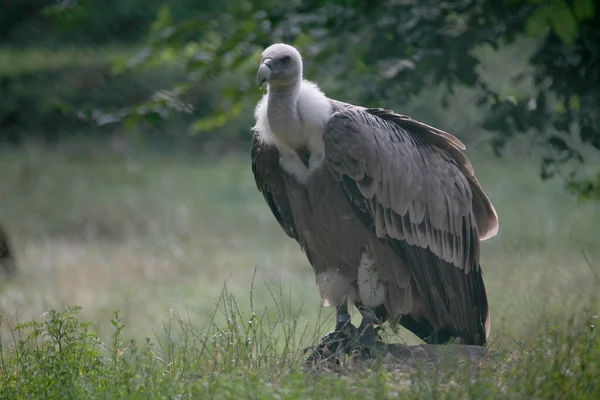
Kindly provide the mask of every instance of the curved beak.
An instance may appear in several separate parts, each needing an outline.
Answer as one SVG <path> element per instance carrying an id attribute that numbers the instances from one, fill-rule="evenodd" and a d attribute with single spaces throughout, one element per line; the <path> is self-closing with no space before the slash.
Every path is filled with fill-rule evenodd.
<path id="1" fill-rule="evenodd" d="M 271 75 L 273 70 L 272 63 L 272 59 L 268 58 L 264 60 L 263 61 L 258 70 L 257 77 L 257 81 L 259 88 L 262 88 L 263 84 L 268 81 Z"/>

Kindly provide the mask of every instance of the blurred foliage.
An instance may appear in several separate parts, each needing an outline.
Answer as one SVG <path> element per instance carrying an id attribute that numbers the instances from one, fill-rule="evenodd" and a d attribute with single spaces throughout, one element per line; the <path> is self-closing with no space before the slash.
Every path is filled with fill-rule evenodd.
<path id="1" fill-rule="evenodd" d="M 181 77 L 181 71 L 175 68 L 146 69 L 118 75 L 111 73 L 112 65 L 111 55 L 120 53 L 113 48 L 106 52 L 58 51 L 39 53 L 12 51 L 0 51 L 0 58 L 12 59 L 20 67 L 16 70 L 9 65 L 0 65 L 0 89 L 5 95 L 0 103 L 0 138 L 2 142 L 18 145 L 32 139 L 39 139 L 47 143 L 55 143 L 62 140 L 94 135 L 99 138 L 106 138 L 113 131 L 103 127 L 99 119 L 96 129 L 89 129 L 90 125 L 82 110 L 89 108 L 109 108 L 120 103 L 134 103 L 142 101 L 153 93 L 154 88 L 149 86 L 147 82 L 153 82 L 159 85 L 168 86 L 176 83 Z M 148 129 L 146 135 L 150 140 L 154 136 L 158 136 L 159 129 Z M 52 61 L 46 59 L 53 56 Z"/>
<path id="2" fill-rule="evenodd" d="M 132 44 L 145 38 L 145 46 L 131 58 L 122 58 L 110 67 L 110 75 L 135 80 L 137 75 L 148 69 L 174 65 L 181 69 L 176 81 L 133 96 L 140 101 L 114 101 L 110 105 L 77 103 L 75 110 L 62 107 L 61 112 L 75 111 L 85 119 L 95 120 L 100 126 L 121 121 L 129 128 L 138 124 L 157 125 L 175 115 L 186 115 L 193 132 L 203 133 L 207 139 L 248 139 L 249 131 L 241 129 L 241 120 L 246 126 L 255 98 L 254 76 L 260 52 L 274 42 L 281 41 L 298 46 L 306 60 L 306 76 L 315 77 L 329 96 L 367 106 L 379 106 L 399 110 L 424 89 L 439 87 L 443 89 L 439 102 L 446 107 L 459 88 L 476 90 L 479 110 L 485 114 L 481 128 L 493 133 L 492 146 L 499 155 L 510 141 L 518 137 L 532 138 L 545 152 L 540 175 L 545 179 L 559 174 L 566 180 L 568 189 L 583 199 L 600 197 L 600 170 L 593 176 L 586 175 L 585 163 L 597 156 L 600 149 L 600 124 L 598 115 L 600 71 L 600 18 L 594 0 L 462 0 L 458 1 L 406 0 L 308 0 L 285 2 L 274 0 L 231 0 L 216 2 L 188 0 L 171 3 L 157 0 L 141 3 L 135 0 L 122 1 L 65 0 L 49 5 L 43 1 L 29 0 L 23 2 L 9 1 L 0 24 L 0 38 L 7 38 L 16 44 L 31 43 L 24 31 L 51 32 L 44 40 L 49 44 L 107 43 L 116 38 Z M 530 69 L 517 78 L 512 87 L 525 80 L 534 81 L 529 90 L 512 92 L 503 85 L 483 79 L 477 50 L 483 47 L 499 48 L 513 43 L 524 36 L 536 38 L 535 50 L 529 59 Z M 19 86 L 19 82 L 8 82 L 0 75 L 0 84 Z M 21 109 L 29 100 L 24 100 L 12 108 Z"/>
<path id="3" fill-rule="evenodd" d="M 6 42 L 13 46 L 35 46 L 40 44 L 57 47 L 67 45 L 102 45 L 143 40 L 148 29 L 156 17 L 157 10 L 166 2 L 162 0 L 146 0 L 142 2 L 137 0 L 3 0 L 0 16 L 0 42 Z M 202 0 L 181 0 L 170 3 L 171 11 L 177 21 L 183 20 L 192 9 L 206 8 L 211 5 Z"/>
<path id="4" fill-rule="evenodd" d="M 600 16 L 593 1 L 581 0 L 566 2 L 559 0 L 532 0 L 519 4 L 518 13 L 521 17 L 508 23 L 508 29 L 540 36 L 538 45 L 530 60 L 533 70 L 534 91 L 522 97 L 501 96 L 488 88 L 484 88 L 481 101 L 491 104 L 491 113 L 484 127 L 497 133 L 493 146 L 498 153 L 505 147 L 506 142 L 515 136 L 533 132 L 537 144 L 546 149 L 541 168 L 541 178 L 547 179 L 559 174 L 567 183 L 567 190 L 574 193 L 581 199 L 600 199 L 600 170 L 594 171 L 595 176 L 584 176 L 582 164 L 597 156 L 600 149 L 600 65 Z M 521 76 L 516 79 L 524 80 L 528 77 Z"/>
<path id="5" fill-rule="evenodd" d="M 167 94 L 143 103 L 124 116 L 168 116 L 172 111 L 192 108 L 185 96 L 194 85 L 228 76 L 227 83 L 221 90 L 219 102 L 211 104 L 212 113 L 196 122 L 193 127 L 199 131 L 213 130 L 238 115 L 253 85 L 253 76 L 260 51 L 273 42 L 282 41 L 298 46 L 307 59 L 307 75 L 323 77 L 320 82 L 329 95 L 368 106 L 397 107 L 425 88 L 440 85 L 445 89 L 441 104 L 447 104 L 456 87 L 465 86 L 478 89 L 480 106 L 490 109 L 483 128 L 494 132 L 493 147 L 499 155 L 510 139 L 518 135 L 533 134 L 537 143 L 546 149 L 540 177 L 546 179 L 560 173 L 566 180 L 568 189 L 582 198 L 600 198 L 599 177 L 591 179 L 580 174 L 583 169 L 572 163 L 583 164 L 585 159 L 580 145 L 590 145 L 600 151 L 600 120 L 598 115 L 600 71 L 600 19 L 593 0 L 500 0 L 485 2 L 470 0 L 446 2 L 430 1 L 308 1 L 284 3 L 266 0 L 255 2 L 239 0 L 226 2 L 220 10 L 200 11 L 183 22 L 175 23 L 169 6 L 162 6 L 149 35 L 148 45 L 128 64 L 128 68 L 166 58 L 177 58 L 185 65 L 186 79 L 173 87 Z M 538 38 L 537 47 L 530 61 L 533 71 L 534 91 L 517 96 L 500 92 L 482 79 L 478 73 L 479 61 L 472 51 L 485 45 L 495 48 L 513 42 L 523 34 Z"/>

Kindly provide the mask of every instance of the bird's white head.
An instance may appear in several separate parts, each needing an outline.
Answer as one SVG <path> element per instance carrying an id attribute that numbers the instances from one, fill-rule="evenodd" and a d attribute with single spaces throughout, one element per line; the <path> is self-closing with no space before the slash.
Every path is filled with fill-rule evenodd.
<path id="1" fill-rule="evenodd" d="M 277 43 L 270 46 L 261 53 L 261 61 L 257 75 L 257 82 L 260 88 L 266 83 L 273 87 L 283 87 L 295 85 L 302 80 L 302 61 L 300 53 L 292 46 L 281 43 Z"/>

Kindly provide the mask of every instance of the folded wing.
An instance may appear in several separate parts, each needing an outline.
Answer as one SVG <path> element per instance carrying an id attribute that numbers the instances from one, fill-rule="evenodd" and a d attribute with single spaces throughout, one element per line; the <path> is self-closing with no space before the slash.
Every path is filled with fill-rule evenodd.
<path id="1" fill-rule="evenodd" d="M 487 301 L 479 264 L 479 237 L 492 236 L 497 230 L 497 219 L 494 209 L 477 182 L 470 164 L 461 151 L 464 147 L 460 141 L 451 135 L 411 119 L 386 110 L 349 107 L 336 112 L 330 119 L 324 133 L 327 166 L 335 179 L 339 181 L 361 220 L 370 227 L 379 238 L 393 248 L 404 262 L 399 265 L 384 264 L 384 268 L 408 268 L 421 296 L 425 299 L 429 323 L 435 329 L 445 329 L 474 343 L 484 343 L 489 330 Z M 394 271 L 380 270 L 380 276 L 389 277 L 389 290 L 394 291 Z"/>
<path id="2" fill-rule="evenodd" d="M 298 237 L 292 214 L 286 194 L 279 161 L 280 154 L 278 150 L 274 145 L 263 143 L 260 138 L 258 133 L 255 133 L 252 140 L 251 147 L 252 169 L 258 189 L 263 195 L 273 214 L 284 231 L 290 237 L 297 240 Z"/>

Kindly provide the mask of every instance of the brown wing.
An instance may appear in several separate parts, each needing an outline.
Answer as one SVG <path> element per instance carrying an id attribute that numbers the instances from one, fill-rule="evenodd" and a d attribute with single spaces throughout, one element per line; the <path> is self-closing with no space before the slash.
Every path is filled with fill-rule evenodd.
<path id="1" fill-rule="evenodd" d="M 421 138 L 422 141 L 433 143 L 450 154 L 469 183 L 473 197 L 472 202 L 473 209 L 477 223 L 478 233 L 481 240 L 486 240 L 496 235 L 499 228 L 497 214 L 491 202 L 483 190 L 474 174 L 473 168 L 469 160 L 461 150 L 466 150 L 465 146 L 459 139 L 448 133 L 435 128 L 406 116 L 397 114 L 385 109 L 367 109 L 367 112 L 399 125 L 403 129 Z"/>
<path id="2" fill-rule="evenodd" d="M 328 167 L 333 175 L 341 184 L 360 217 L 380 239 L 388 243 L 403 262 L 399 265 L 378 268 L 408 268 L 417 288 L 425 303 L 425 309 L 416 310 L 400 322 L 422 338 L 436 333 L 441 337 L 461 337 L 465 343 L 484 344 L 489 330 L 487 299 L 479 265 L 479 240 L 477 211 L 485 214 L 480 218 L 485 229 L 492 228 L 496 219 L 492 220 L 486 207 L 475 210 L 472 184 L 477 183 L 466 158 L 457 158 L 453 149 L 460 154 L 462 143 L 452 136 L 405 117 L 384 110 L 353 107 L 336 112 L 327 123 L 324 136 Z M 379 270 L 380 276 L 388 280 L 388 292 L 400 287 L 401 282 L 394 283 L 394 271 Z"/>
<path id="3" fill-rule="evenodd" d="M 252 169 L 258 189 L 263 195 L 273 214 L 286 234 L 293 239 L 298 239 L 295 225 L 286 194 L 284 183 L 282 179 L 279 158 L 279 152 L 275 146 L 263 143 L 255 132 L 253 137 L 251 147 Z"/>

